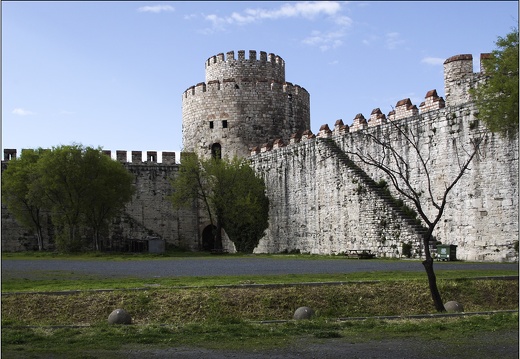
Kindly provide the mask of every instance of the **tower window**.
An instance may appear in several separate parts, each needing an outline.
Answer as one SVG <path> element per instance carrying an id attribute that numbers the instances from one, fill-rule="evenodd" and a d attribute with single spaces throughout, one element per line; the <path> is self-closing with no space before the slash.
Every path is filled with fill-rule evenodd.
<path id="1" fill-rule="evenodd" d="M 227 128 L 228 126 L 227 120 L 223 120 L 222 123 L 222 128 Z"/>
<path id="2" fill-rule="evenodd" d="M 209 121 L 209 125 L 210 129 L 213 129 L 214 127 L 214 122 L 213 121 Z"/>

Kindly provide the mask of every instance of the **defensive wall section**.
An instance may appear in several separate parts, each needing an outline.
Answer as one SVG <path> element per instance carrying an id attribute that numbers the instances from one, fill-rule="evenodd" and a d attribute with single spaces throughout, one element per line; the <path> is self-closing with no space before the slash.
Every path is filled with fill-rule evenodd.
<path id="1" fill-rule="evenodd" d="M 436 90 L 428 91 L 424 102 L 417 107 L 408 99 L 401 100 L 387 116 L 376 108 L 367 120 L 361 113 L 356 116 L 351 126 L 344 125 L 342 120 L 337 120 L 332 129 L 324 124 L 316 135 L 309 131 L 294 134 L 289 142 L 276 140 L 254 148 L 251 156 L 253 168 L 265 178 L 270 202 L 270 225 L 266 236 L 257 247 L 256 252 L 296 251 L 320 254 L 338 254 L 350 249 L 368 249 L 382 257 L 401 257 L 403 243 L 412 244 L 412 256 L 419 257 L 423 251 L 421 239 L 424 229 L 402 214 L 375 184 L 381 180 L 390 181 L 383 172 L 348 154 L 357 151 L 377 158 L 382 155 L 366 135 L 369 134 L 382 141 L 390 141 L 391 146 L 400 149 L 400 154 L 410 166 L 410 182 L 422 189 L 426 189 L 426 174 L 419 164 L 416 152 L 395 128 L 394 124 L 406 125 L 417 137 L 421 153 L 429 159 L 429 175 L 432 180 L 434 197 L 438 202 L 446 186 L 460 171 L 460 161 L 467 157 L 472 140 L 484 136 L 480 149 L 466 172 L 450 193 L 444 214 L 434 233 L 435 240 L 444 244 L 457 245 L 457 259 L 485 261 L 513 261 L 519 260 L 513 246 L 518 237 L 518 138 L 510 140 L 488 132 L 477 117 L 478 112 L 468 95 L 468 89 L 482 81 L 483 72 L 473 73 L 472 55 L 459 55 L 445 61 L 445 100 L 438 96 Z M 427 213 L 431 216 L 436 210 L 426 202 Z M 393 198 L 399 198 L 399 194 L 389 185 Z M 484 53 L 481 62 L 488 57 Z"/>
<path id="2" fill-rule="evenodd" d="M 227 52 L 226 57 L 223 53 L 210 57 L 205 63 L 205 81 L 189 88 L 182 94 L 183 138 L 183 151 L 196 152 L 203 156 L 208 156 L 217 151 L 224 157 L 248 157 L 252 147 L 275 137 L 280 137 L 289 140 L 290 134 L 310 128 L 310 97 L 308 92 L 301 86 L 285 81 L 285 61 L 279 56 L 260 51 L 259 59 L 255 50 L 249 51 L 249 58 L 246 59 L 245 51 L 240 50 L 236 59 L 234 51 Z"/>
<path id="3" fill-rule="evenodd" d="M 353 249 L 368 249 L 381 257 L 403 257 L 403 244 L 412 245 L 411 255 L 418 258 L 423 252 L 421 237 L 424 233 L 424 226 L 409 218 L 394 202 L 400 195 L 389 185 L 390 195 L 379 186 L 382 180 L 390 182 L 384 173 L 348 154 L 356 150 L 377 158 L 383 154 L 369 140 L 368 134 L 399 148 L 409 167 L 410 182 L 424 189 L 426 174 L 421 168 L 415 151 L 393 125 L 405 126 L 415 134 L 422 154 L 427 155 L 429 175 L 434 184 L 433 193 L 437 201 L 447 182 L 459 171 L 460 160 L 465 158 L 474 140 L 484 135 L 480 149 L 466 172 L 450 193 L 444 214 L 434 233 L 435 241 L 457 246 L 457 259 L 484 261 L 518 261 L 518 254 L 514 249 L 514 242 L 518 240 L 518 138 L 508 139 L 488 132 L 481 122 L 468 91 L 486 78 L 482 70 L 474 73 L 472 55 L 459 55 L 447 59 L 444 65 L 445 98 L 439 97 L 436 90 L 428 91 L 423 102 L 417 106 L 408 99 L 403 99 L 386 115 L 377 107 L 366 118 L 360 112 L 348 126 L 341 120 L 322 126 L 316 135 L 310 131 L 309 94 L 304 88 L 285 81 L 285 62 L 277 55 L 250 51 L 248 60 L 244 51 L 239 51 L 237 60 L 232 52 L 211 57 L 205 62 L 206 80 L 182 93 L 184 151 L 210 155 L 220 151 L 223 156 L 237 155 L 250 158 L 253 167 L 265 180 L 270 203 L 269 226 L 255 253 L 272 253 L 297 250 L 304 253 L 337 254 Z M 179 173 L 174 152 L 163 152 L 161 164 L 155 151 L 132 151 L 129 160 L 127 151 L 116 151 L 115 157 L 135 176 L 136 193 L 122 215 L 111 224 L 110 237 L 114 242 L 151 237 L 160 237 L 170 244 L 196 251 L 202 248 L 209 221 L 195 203 L 192 208 L 175 210 L 168 199 L 173 190 L 169 181 Z M 2 251 L 32 250 L 36 244 L 35 235 L 20 227 L 2 203 Z M 16 155 L 16 150 L 5 149 L 2 171 Z M 44 229 L 44 239 L 47 245 L 53 234 L 51 225 Z M 431 215 L 435 209 L 428 203 L 425 210 Z M 234 247 L 226 240 L 224 247 L 231 252 Z M 490 55 L 481 54 L 481 63 Z"/>
<path id="4" fill-rule="evenodd" d="M 122 215 L 114 220 L 111 226 L 109 236 L 114 247 L 119 249 L 129 240 L 142 240 L 149 237 L 164 239 L 166 243 L 192 250 L 199 250 L 199 237 L 197 208 L 174 209 L 168 197 L 173 191 L 170 181 L 179 172 L 174 152 L 162 152 L 162 163 L 157 162 L 158 156 L 158 151 L 145 151 L 145 161 L 143 161 L 143 151 L 131 151 L 129 156 L 127 151 L 117 150 L 115 158 L 125 166 L 135 177 L 134 183 L 136 191 L 131 201 L 126 206 Z M 34 234 L 20 226 L 2 203 L 2 251 L 19 251 L 37 249 L 36 239 Z M 53 233 L 49 218 L 44 229 L 44 248 L 53 247 Z M 6 168 L 9 160 L 16 158 L 16 150 L 6 149 L 4 153 L 4 160 L 2 164 L 2 170 Z M 112 156 L 112 151 L 106 150 L 105 155 Z"/>

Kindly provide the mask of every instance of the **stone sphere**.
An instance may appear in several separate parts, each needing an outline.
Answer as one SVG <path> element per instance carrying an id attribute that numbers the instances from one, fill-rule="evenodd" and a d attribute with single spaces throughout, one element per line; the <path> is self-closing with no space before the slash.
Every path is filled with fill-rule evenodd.
<path id="1" fill-rule="evenodd" d="M 464 312 L 463 305 L 455 301 L 448 301 L 448 302 L 444 304 L 444 306 L 447 312 Z"/>
<path id="2" fill-rule="evenodd" d="M 108 319 L 108 323 L 111 324 L 131 324 L 132 320 L 132 319 L 128 312 L 123 309 L 116 309 L 109 315 Z"/>
<path id="3" fill-rule="evenodd" d="M 293 319 L 298 320 L 310 319 L 315 315 L 314 310 L 308 307 L 300 307 L 295 311 Z"/>

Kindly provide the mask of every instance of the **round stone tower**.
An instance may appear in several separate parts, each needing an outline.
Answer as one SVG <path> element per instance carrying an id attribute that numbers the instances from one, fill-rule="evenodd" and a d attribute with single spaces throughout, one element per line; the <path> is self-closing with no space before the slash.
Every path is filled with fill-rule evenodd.
<path id="1" fill-rule="evenodd" d="M 252 148 L 279 139 L 288 142 L 292 134 L 310 129 L 310 95 L 304 88 L 285 81 L 285 61 L 277 55 L 261 52 L 258 60 L 256 51 L 249 51 L 249 58 L 245 59 L 245 51 L 240 50 L 236 60 L 234 51 L 228 52 L 225 58 L 223 53 L 210 57 L 205 63 L 205 81 L 189 88 L 182 94 L 183 151 L 196 152 L 203 157 L 214 155 L 231 158 L 234 156 L 245 157 L 249 156 Z"/>

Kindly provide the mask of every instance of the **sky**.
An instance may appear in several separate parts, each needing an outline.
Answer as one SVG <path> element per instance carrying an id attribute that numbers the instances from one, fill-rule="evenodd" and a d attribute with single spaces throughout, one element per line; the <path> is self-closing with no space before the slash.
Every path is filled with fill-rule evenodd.
<path id="1" fill-rule="evenodd" d="M 349 126 L 358 112 L 368 118 L 373 109 L 378 108 L 387 115 L 399 100 L 408 98 L 419 107 L 428 91 L 435 89 L 444 98 L 443 62 L 452 55 L 473 54 L 475 71 L 479 69 L 479 55 L 496 50 L 496 40 L 518 27 L 518 1 L 427 1 L 279 2 L 201 1 L 163 2 L 113 1 L 56 2 L 2 1 L 2 159 L 4 149 L 16 149 L 19 157 L 22 148 L 50 148 L 62 145 L 79 144 L 112 151 L 114 158 L 116 150 L 137 151 L 159 151 L 173 151 L 182 151 L 182 92 L 205 79 L 205 60 L 220 53 L 256 50 L 278 55 L 285 60 L 287 81 L 305 88 L 310 94 L 311 130 L 315 134 L 323 124 L 333 125 L 339 119 Z"/>

